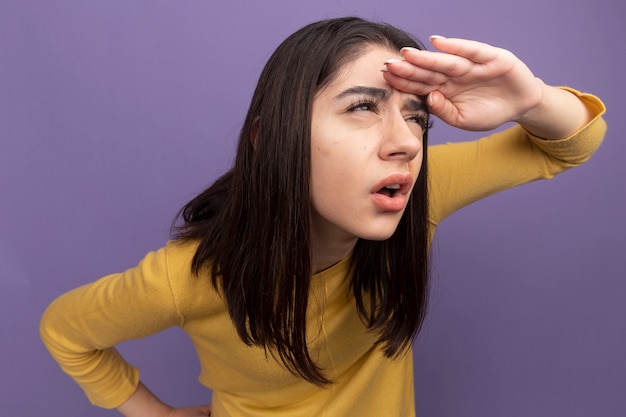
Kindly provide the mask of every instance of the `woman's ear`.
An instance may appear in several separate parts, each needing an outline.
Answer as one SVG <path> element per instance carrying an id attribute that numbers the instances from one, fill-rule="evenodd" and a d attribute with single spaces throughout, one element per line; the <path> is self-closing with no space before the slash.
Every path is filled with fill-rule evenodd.
<path id="1" fill-rule="evenodd" d="M 250 133 L 250 141 L 254 149 L 256 150 L 257 141 L 259 126 L 260 121 L 260 117 L 256 116 L 253 121 L 251 126 Z"/>

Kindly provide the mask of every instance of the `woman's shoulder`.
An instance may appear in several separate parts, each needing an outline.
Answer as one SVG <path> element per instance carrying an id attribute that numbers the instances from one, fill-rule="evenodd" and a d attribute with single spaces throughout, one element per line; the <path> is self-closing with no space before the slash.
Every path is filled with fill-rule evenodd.
<path id="1" fill-rule="evenodd" d="M 196 240 L 170 240 L 165 245 L 165 246 L 157 251 L 166 261 L 169 269 L 173 268 L 178 269 L 182 268 L 191 270 L 191 264 L 200 242 Z"/>
<path id="2" fill-rule="evenodd" d="M 172 240 L 167 242 L 165 246 L 157 251 L 156 256 L 161 256 L 167 271 L 168 281 L 178 309 L 185 316 L 194 316 L 202 314 L 210 314 L 214 308 L 221 308 L 223 301 L 213 285 L 209 267 L 204 267 L 196 274 L 192 268 L 193 259 L 200 241 L 192 240 Z"/>

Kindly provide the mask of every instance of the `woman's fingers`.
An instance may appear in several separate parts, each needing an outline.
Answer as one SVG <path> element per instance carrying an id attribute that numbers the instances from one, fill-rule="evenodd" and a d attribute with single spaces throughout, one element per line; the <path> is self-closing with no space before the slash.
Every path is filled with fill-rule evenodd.
<path id="1" fill-rule="evenodd" d="M 448 77 L 462 77 L 469 74 L 484 75 L 498 68 L 492 68 L 493 63 L 499 62 L 496 67 L 511 65 L 515 58 L 509 51 L 480 42 L 462 39 L 452 38 L 432 37 L 433 44 L 441 52 L 420 50 L 408 47 L 401 50 L 405 61 L 425 71 L 429 71 Z"/>
<path id="2" fill-rule="evenodd" d="M 474 63 L 463 57 L 441 52 L 425 51 L 412 48 L 403 48 L 401 51 L 406 62 L 423 69 L 448 77 L 458 77 L 464 75 L 471 70 Z"/>
<path id="3" fill-rule="evenodd" d="M 394 75 L 423 83 L 431 85 L 439 85 L 447 81 L 449 77 L 441 72 L 434 71 L 431 69 L 419 66 L 411 62 L 395 59 L 391 59 L 385 62 L 385 65 L 388 71 L 392 72 Z"/>
<path id="4" fill-rule="evenodd" d="M 429 51 L 408 47 L 401 50 L 404 60 L 390 59 L 385 64 L 389 72 L 396 76 L 404 78 L 410 81 L 433 86 L 444 84 L 451 78 L 457 78 L 472 74 L 480 75 L 482 66 L 496 59 L 504 50 L 479 42 L 453 38 L 436 37 L 430 37 L 434 44 L 441 52 Z"/>
<path id="5" fill-rule="evenodd" d="M 395 89 L 420 96 L 426 96 L 431 92 L 439 88 L 440 84 L 438 83 L 433 84 L 420 81 L 412 77 L 405 75 L 401 75 L 395 68 L 384 72 L 383 75 L 386 81 Z"/>
<path id="6" fill-rule="evenodd" d="M 212 410 L 211 404 L 206 404 L 204 405 L 191 407 L 179 408 L 175 408 L 171 410 L 167 417 L 210 417 Z"/>
<path id="7" fill-rule="evenodd" d="M 447 38 L 440 36 L 431 36 L 430 39 L 433 45 L 439 50 L 447 54 L 463 57 L 472 62 L 478 64 L 484 64 L 491 61 L 497 57 L 503 50 L 501 49 L 482 42 L 457 38 Z"/>

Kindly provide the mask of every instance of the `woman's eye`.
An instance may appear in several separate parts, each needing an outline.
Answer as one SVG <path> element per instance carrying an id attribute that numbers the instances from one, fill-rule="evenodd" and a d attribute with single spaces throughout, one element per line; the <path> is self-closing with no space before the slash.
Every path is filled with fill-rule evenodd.
<path id="1" fill-rule="evenodd" d="M 430 127 L 430 123 L 428 115 L 421 113 L 417 113 L 419 114 L 410 115 L 404 118 L 408 122 L 417 124 L 424 130 L 428 129 Z"/>
<path id="2" fill-rule="evenodd" d="M 377 107 L 375 103 L 367 101 L 361 101 L 349 107 L 348 110 L 349 112 L 366 111 L 370 111 L 377 112 Z"/>

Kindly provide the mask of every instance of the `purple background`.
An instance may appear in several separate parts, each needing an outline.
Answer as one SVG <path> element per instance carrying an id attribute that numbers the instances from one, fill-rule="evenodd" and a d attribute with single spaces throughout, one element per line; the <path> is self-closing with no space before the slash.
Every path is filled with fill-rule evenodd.
<path id="1" fill-rule="evenodd" d="M 302 25 L 321 18 L 355 14 L 396 24 L 425 39 L 432 33 L 478 39 L 511 49 L 548 83 L 569 85 L 598 94 L 607 103 L 609 131 L 604 145 L 586 165 L 550 181 L 539 182 L 480 201 L 445 221 L 434 245 L 434 282 L 430 315 L 416 346 L 416 401 L 419 416 L 626 416 L 626 238 L 625 145 L 624 82 L 626 33 L 623 24 L 626 6 L 619 0 L 528 0 L 524 2 L 447 0 L 431 2 L 413 0 L 219 1 L 49 1 L 1 0 L 0 15 L 0 410 L 6 416 L 107 416 L 115 413 L 91 407 L 78 387 L 57 368 L 38 338 L 38 320 L 46 305 L 59 294 L 111 272 L 131 267 L 148 251 L 163 245 L 171 219 L 179 207 L 230 165 L 237 134 L 257 77 L 266 59 L 281 40 Z M 144 381 L 163 399 L 177 406 L 209 401 L 209 392 L 197 383 L 198 364 L 193 349 L 180 330 L 172 329 L 147 339 L 121 345 L 122 353 L 142 369 Z M 436 142 L 476 137 L 436 123 L 432 136 Z"/>

